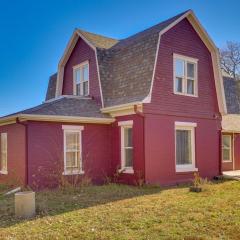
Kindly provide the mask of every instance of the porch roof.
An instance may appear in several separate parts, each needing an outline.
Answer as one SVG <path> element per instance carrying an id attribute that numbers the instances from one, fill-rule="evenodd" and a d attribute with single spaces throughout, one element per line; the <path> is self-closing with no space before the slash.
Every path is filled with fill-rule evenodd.
<path id="1" fill-rule="evenodd" d="M 222 117 L 222 127 L 223 131 L 228 132 L 239 132 L 240 134 L 240 115 L 238 114 L 228 114 Z"/>
<path id="2" fill-rule="evenodd" d="M 67 96 L 62 96 L 57 99 L 44 102 L 44 103 L 35 107 L 31 108 L 9 115 L 0 118 L 0 125 L 3 125 L 16 122 L 17 120 L 22 121 L 31 120 L 38 121 L 73 122 L 98 123 L 110 123 L 114 121 L 114 118 L 111 118 L 108 114 L 102 113 L 100 109 L 100 105 L 94 100 L 90 98 L 79 97 Z"/>

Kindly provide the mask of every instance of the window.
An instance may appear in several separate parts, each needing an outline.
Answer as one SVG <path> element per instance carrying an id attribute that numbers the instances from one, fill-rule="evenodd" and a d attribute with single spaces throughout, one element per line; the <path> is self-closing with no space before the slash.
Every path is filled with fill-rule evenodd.
<path id="1" fill-rule="evenodd" d="M 80 126 L 63 126 L 64 134 L 64 174 L 68 175 L 75 174 L 79 174 L 84 173 L 83 171 L 82 160 L 81 133 L 84 127 Z"/>
<path id="2" fill-rule="evenodd" d="M 222 160 L 225 162 L 232 162 L 232 149 L 231 151 L 232 146 L 231 135 L 223 135 L 222 138 Z"/>
<path id="3" fill-rule="evenodd" d="M 186 122 L 186 123 L 179 122 L 175 122 L 175 144 L 176 164 L 176 171 L 178 172 L 193 171 L 197 171 L 196 167 L 195 166 L 195 131 L 196 123 L 190 123 Z"/>
<path id="4" fill-rule="evenodd" d="M 118 124 L 121 128 L 121 171 L 122 171 L 126 173 L 134 173 L 133 168 L 133 131 L 132 125 L 133 127 L 133 121 L 125 121 L 123 122 L 119 122 Z"/>
<path id="5" fill-rule="evenodd" d="M 86 63 L 79 64 L 81 65 L 74 66 L 73 70 L 74 82 L 74 95 L 83 96 L 88 96 L 89 94 L 89 64 L 85 62 Z"/>
<path id="6" fill-rule="evenodd" d="M 7 133 L 1 133 L 0 144 L 0 148 L 1 152 L 0 157 L 0 173 L 3 174 L 7 174 Z"/>
<path id="7" fill-rule="evenodd" d="M 185 95 L 190 96 L 197 96 L 197 61 L 198 60 L 187 57 L 181 56 L 174 54 L 174 93 L 177 94 Z"/>

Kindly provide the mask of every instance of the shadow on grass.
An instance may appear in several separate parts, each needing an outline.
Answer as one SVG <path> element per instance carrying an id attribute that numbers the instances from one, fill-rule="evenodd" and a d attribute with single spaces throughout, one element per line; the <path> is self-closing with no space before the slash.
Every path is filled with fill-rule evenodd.
<path id="1" fill-rule="evenodd" d="M 189 184 L 182 184 L 177 186 L 167 187 L 162 188 L 158 186 L 148 186 L 140 187 L 124 185 L 112 184 L 107 185 L 82 187 L 78 189 L 65 190 L 63 189 L 48 190 L 42 191 L 36 193 L 36 207 L 37 217 L 27 220 L 16 218 L 14 214 L 14 195 L 6 197 L 0 196 L 0 228 L 4 228 L 23 222 L 31 221 L 39 218 L 49 216 L 53 216 L 73 211 L 96 206 L 106 204 L 117 201 L 139 197 L 148 195 L 157 194 L 163 191 L 171 189 L 176 189 L 185 188 L 189 186 Z M 220 181 L 213 181 L 212 184 L 220 184 L 228 180 L 222 180 Z"/>

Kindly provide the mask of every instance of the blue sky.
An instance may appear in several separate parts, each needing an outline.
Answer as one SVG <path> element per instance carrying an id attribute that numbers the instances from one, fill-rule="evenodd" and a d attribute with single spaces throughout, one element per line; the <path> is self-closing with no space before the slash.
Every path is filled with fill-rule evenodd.
<path id="1" fill-rule="evenodd" d="M 240 41 L 240 20 L 239 16 L 240 2 L 231 0 L 163 0 L 64 0 L 44 0 L 38 1 L 17 0 L 13 1 L 0 1 L 0 104 L 0 116 L 18 111 L 41 103 L 44 99 L 49 76 L 56 72 L 58 62 L 73 31 L 77 27 L 93 32 L 120 39 L 128 36 L 153 25 L 188 9 L 193 9 L 199 19 L 219 48 L 223 47 L 227 40 Z"/>

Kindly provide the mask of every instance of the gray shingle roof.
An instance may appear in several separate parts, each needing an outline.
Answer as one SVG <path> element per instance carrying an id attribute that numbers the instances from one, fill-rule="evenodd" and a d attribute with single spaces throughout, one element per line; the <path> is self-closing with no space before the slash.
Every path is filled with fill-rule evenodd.
<path id="1" fill-rule="evenodd" d="M 7 117 L 12 116 L 18 114 L 26 114 L 41 115 L 62 116 L 80 117 L 101 118 L 109 118 L 109 115 L 101 113 L 100 111 L 100 107 L 95 101 L 95 100 L 88 98 L 78 98 L 64 97 L 53 101 L 47 102 L 44 103 L 35 107 L 18 112 L 4 117 Z"/>
<path id="2" fill-rule="evenodd" d="M 142 101 L 149 94 L 152 78 L 158 40 L 159 32 L 164 29 L 187 12 L 185 12 L 178 15 L 141 32 L 120 41 L 111 48 L 106 50 L 97 50 L 101 83 L 104 101 L 104 106 L 106 107 L 128 103 L 136 101 Z"/>
<path id="3" fill-rule="evenodd" d="M 186 11 L 178 15 L 125 39 L 117 40 L 81 30 L 77 30 L 91 43 L 96 47 L 99 66 L 100 77 L 102 88 L 104 102 L 104 106 L 106 107 L 139 101 L 141 101 L 148 96 L 150 90 L 158 40 L 159 32 L 167 27 L 176 20 L 187 12 Z M 47 100 L 53 98 L 56 87 L 56 75 L 50 79 L 47 96 L 46 97 Z"/>
<path id="4" fill-rule="evenodd" d="M 51 99 L 55 98 L 56 89 L 57 73 L 53 74 L 52 76 L 50 76 L 48 84 L 48 87 L 45 99 L 46 101 Z"/>
<path id="5" fill-rule="evenodd" d="M 230 114 L 240 114 L 240 81 L 237 81 L 230 77 L 225 77 L 224 75 L 223 79 L 225 95 L 227 108 L 227 113 Z"/>

